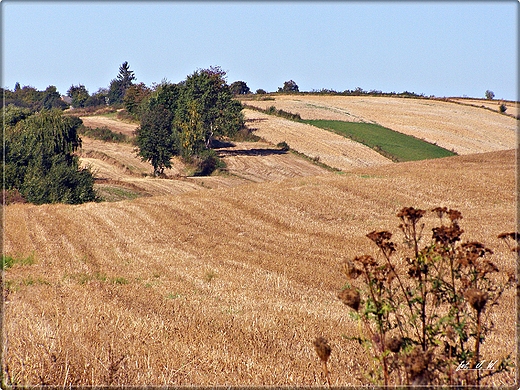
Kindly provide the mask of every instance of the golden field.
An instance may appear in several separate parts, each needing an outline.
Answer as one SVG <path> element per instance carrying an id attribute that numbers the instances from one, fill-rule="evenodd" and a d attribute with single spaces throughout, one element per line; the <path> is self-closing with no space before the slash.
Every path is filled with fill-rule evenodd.
<path id="1" fill-rule="evenodd" d="M 497 120 L 488 130 L 491 139 L 500 139 L 502 133 L 513 133 L 492 150 L 442 159 L 403 163 L 385 162 L 357 145 L 343 147 L 336 160 L 345 162 L 341 173 L 332 172 L 292 153 L 281 153 L 275 146 L 277 125 L 290 147 L 313 158 L 311 146 L 296 138 L 291 142 L 288 121 L 247 110 L 248 123 L 264 140 L 257 143 L 245 142 L 219 150 L 228 167 L 227 173 L 209 177 L 185 177 L 179 164 L 163 180 L 146 176 L 152 169 L 136 158 L 131 146 L 84 139 L 82 158 L 94 168 L 100 185 L 116 185 L 136 192 L 138 199 L 77 205 L 42 205 L 14 204 L 4 207 L 4 254 L 20 258 L 33 255 L 34 264 L 16 264 L 4 272 L 3 339 L 4 372 L 11 383 L 38 385 L 230 385 L 320 386 L 326 384 L 312 342 L 318 336 L 325 336 L 333 347 L 330 362 L 332 385 L 359 385 L 366 382 L 362 374 L 371 363 L 369 354 L 359 345 L 342 337 L 357 332 L 357 323 L 349 318 L 347 307 L 336 297 L 344 282 L 339 262 L 364 253 L 376 254 L 376 249 L 364 235 L 375 229 L 391 230 L 399 247 L 403 248 L 396 212 L 407 205 L 427 209 L 442 205 L 463 212 L 464 239 L 481 241 L 494 250 L 493 259 L 500 268 L 511 273 L 516 269 L 515 259 L 496 235 L 516 230 L 516 131 L 498 114 L 485 110 Z M 507 290 L 499 307 L 489 314 L 498 327 L 481 349 L 486 359 L 500 359 L 515 351 L 515 292 Z M 420 121 L 417 103 L 407 98 L 402 104 L 413 104 L 401 121 L 410 128 Z M 475 108 L 468 108 L 447 144 L 462 144 L 460 130 Z M 316 143 L 316 153 L 324 163 L 326 156 L 335 156 L 334 148 Z M 381 111 L 375 100 L 366 103 L 366 111 Z M 437 219 L 428 213 L 426 233 Z M 511 381 L 514 376 L 502 375 L 494 384 Z M 318 105 L 331 105 L 327 97 Z M 349 153 L 360 153 L 357 161 Z M 371 162 L 349 165 L 349 161 Z M 425 112 L 425 121 L 434 120 Z"/>
<path id="2" fill-rule="evenodd" d="M 265 109 L 271 106 L 293 113 L 299 113 L 303 119 L 324 119 L 375 123 L 393 130 L 425 140 L 460 154 L 468 154 L 499 150 L 506 150 L 516 146 L 517 119 L 468 104 L 456 104 L 451 102 L 429 99 L 415 99 L 391 97 L 371 97 L 296 95 L 281 95 L 272 100 L 244 100 L 244 103 Z"/>

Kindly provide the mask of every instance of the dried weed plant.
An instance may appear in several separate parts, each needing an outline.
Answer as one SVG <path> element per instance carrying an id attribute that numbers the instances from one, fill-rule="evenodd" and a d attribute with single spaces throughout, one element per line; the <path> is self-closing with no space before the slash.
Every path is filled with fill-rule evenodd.
<path id="1" fill-rule="evenodd" d="M 461 212 L 439 207 L 431 210 L 438 218 L 439 225 L 433 228 L 431 241 L 422 247 L 425 224 L 422 220 L 427 211 L 406 206 L 397 215 L 401 222 L 399 228 L 404 235 L 405 256 L 397 260 L 398 249 L 389 231 L 373 231 L 366 236 L 379 248 L 380 256 L 363 255 L 343 262 L 341 267 L 348 281 L 337 297 L 352 310 L 351 315 L 359 324 L 359 335 L 347 338 L 358 342 L 371 352 L 376 363 L 370 371 L 364 373 L 366 378 L 372 378 L 376 384 L 393 385 L 461 385 L 480 386 L 484 379 L 510 370 L 512 363 L 511 354 L 498 361 L 486 361 L 481 355 L 481 346 L 495 327 L 489 314 L 498 304 L 504 290 L 517 284 L 515 275 L 500 271 L 496 264 L 489 259 L 493 251 L 480 242 L 462 242 Z M 519 252 L 519 233 L 504 233 L 498 236 L 505 241 L 511 251 Z"/>

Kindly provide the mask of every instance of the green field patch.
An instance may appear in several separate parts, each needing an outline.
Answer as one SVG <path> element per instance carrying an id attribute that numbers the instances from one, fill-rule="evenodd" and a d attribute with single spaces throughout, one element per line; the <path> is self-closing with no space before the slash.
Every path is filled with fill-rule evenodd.
<path id="1" fill-rule="evenodd" d="M 395 131 L 376 124 L 327 120 L 302 120 L 301 122 L 334 132 L 370 147 L 381 154 L 397 162 L 422 160 L 439 158 L 457 155 L 453 152 L 420 139 L 404 134 Z"/>

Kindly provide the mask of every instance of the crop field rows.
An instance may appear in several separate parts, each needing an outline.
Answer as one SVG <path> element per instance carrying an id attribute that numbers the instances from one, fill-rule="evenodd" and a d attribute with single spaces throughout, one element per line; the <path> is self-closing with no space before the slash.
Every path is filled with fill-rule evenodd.
<path id="1" fill-rule="evenodd" d="M 437 205 L 461 210 L 464 239 L 481 241 L 494 250 L 493 260 L 503 271 L 515 272 L 515 258 L 496 236 L 516 229 L 516 139 L 503 149 L 498 143 L 492 151 L 430 160 L 394 164 L 373 150 L 325 130 L 248 110 L 246 114 L 262 142 L 241 142 L 217 151 L 227 163 L 227 172 L 208 177 L 183 177 L 181 164 L 164 179 L 148 177 L 152 168 L 138 159 L 131 145 L 109 143 L 84 138 L 81 159 L 97 172 L 98 187 L 117 188 L 138 194 L 137 198 L 113 194 L 115 202 L 89 203 L 75 206 L 14 204 L 4 207 L 4 252 L 14 260 L 4 274 L 4 370 L 10 383 L 64 386 L 258 385 L 281 386 L 320 386 L 326 384 L 312 342 L 318 336 L 325 336 L 333 347 L 330 362 L 332 386 L 358 386 L 367 382 L 363 375 L 372 359 L 362 346 L 343 337 L 356 334 L 358 326 L 337 296 L 344 283 L 340 262 L 365 253 L 376 255 L 378 249 L 364 236 L 372 230 L 393 230 L 401 265 L 406 254 L 396 215 L 402 207 L 413 206 L 429 210 Z M 515 349 L 515 291 L 507 290 L 500 305 L 492 313 L 492 319 L 499 327 L 482 347 L 482 357 L 500 359 Z M 428 241 L 435 218 L 431 213 L 425 218 L 424 243 Z M 341 164 L 342 173 L 332 172 L 311 162 L 314 156 L 331 167 Z M 309 160 L 276 147 L 283 140 Z M 490 131 L 500 135 L 511 130 L 498 122 Z M 494 377 L 492 384 L 511 381 L 514 373 Z M 325 97 L 319 105 L 331 104 Z"/>

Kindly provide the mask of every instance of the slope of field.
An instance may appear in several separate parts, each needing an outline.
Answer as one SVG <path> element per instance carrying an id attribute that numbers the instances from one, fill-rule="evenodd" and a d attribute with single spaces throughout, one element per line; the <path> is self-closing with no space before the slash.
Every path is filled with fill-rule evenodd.
<path id="1" fill-rule="evenodd" d="M 302 119 L 325 119 L 374 123 L 424 140 L 460 154 L 468 154 L 511 149 L 517 146 L 517 129 L 518 123 L 516 119 L 487 110 L 467 105 L 456 104 L 437 100 L 381 97 L 320 96 L 308 95 L 276 95 L 273 100 L 247 100 L 247 104 L 265 109 L 271 106 L 301 115 Z"/>
<path id="2" fill-rule="evenodd" d="M 360 167 L 389 164 L 391 161 L 368 147 L 323 129 L 255 111 L 250 109 L 243 110 L 247 119 L 253 121 L 256 135 L 274 144 L 285 142 L 293 149 L 309 157 L 314 158 L 331 167 L 346 171 Z"/>
<path id="3" fill-rule="evenodd" d="M 500 105 L 504 104 L 506 107 L 506 115 L 511 115 L 514 117 L 518 117 L 520 113 L 519 108 L 519 104 L 516 102 L 497 100 L 478 99 L 462 98 L 451 98 L 448 100 L 461 104 L 469 105 L 471 106 L 489 109 L 494 111 L 499 112 Z"/>
<path id="4" fill-rule="evenodd" d="M 402 249 L 396 214 L 404 205 L 425 208 L 444 206 L 461 210 L 465 240 L 481 240 L 495 251 L 494 261 L 507 272 L 516 270 L 515 259 L 496 238 L 500 232 L 516 230 L 515 157 L 514 150 L 363 168 L 341 175 L 303 177 L 167 196 L 147 197 L 114 203 L 92 203 L 75 206 L 14 204 L 5 207 L 5 253 L 15 257 L 33 255 L 35 264 L 15 265 L 5 272 L 4 339 L 4 361 L 9 380 L 22 384 L 81 385 L 234 385 L 315 386 L 325 384 L 312 342 L 317 336 L 327 337 L 333 349 L 330 361 L 332 385 L 359 385 L 371 359 L 360 345 L 341 336 L 356 334 L 357 325 L 336 295 L 345 282 L 338 265 L 344 259 L 365 253 L 376 253 L 364 234 L 379 228 L 395 231 L 395 242 Z M 515 331 L 514 291 L 506 291 L 503 304 L 492 313 L 494 323 L 499 325 L 480 351 L 487 360 L 499 359 L 516 350 Z M 425 236 L 437 218 L 426 218 Z M 512 377 L 493 378 L 511 383 Z"/>
<path id="5" fill-rule="evenodd" d="M 94 116 L 84 116 L 80 117 L 80 118 L 85 126 L 93 128 L 100 127 L 107 127 L 115 132 L 120 132 L 130 137 L 132 137 L 135 130 L 137 129 L 138 125 L 129 123 L 123 122 L 119 120 L 110 118 L 106 116 L 98 115 Z"/>
<path id="6" fill-rule="evenodd" d="M 172 169 L 165 169 L 165 178 L 152 178 L 153 167 L 147 162 L 142 161 L 136 154 L 135 147 L 129 144 L 104 142 L 86 137 L 82 137 L 83 144 L 80 155 L 83 166 L 90 166 L 96 179 L 96 188 L 103 198 L 119 200 L 115 193 L 122 191 L 129 191 L 126 197 L 139 196 L 177 194 L 188 191 L 211 188 L 232 187 L 250 182 L 259 182 L 283 179 L 298 176 L 307 176 L 328 174 L 327 170 L 265 142 L 237 142 L 231 146 L 216 150 L 228 167 L 223 174 L 207 177 L 186 177 L 186 166 L 180 159 L 174 158 L 172 162 Z"/>

